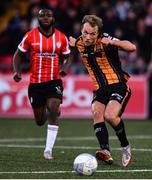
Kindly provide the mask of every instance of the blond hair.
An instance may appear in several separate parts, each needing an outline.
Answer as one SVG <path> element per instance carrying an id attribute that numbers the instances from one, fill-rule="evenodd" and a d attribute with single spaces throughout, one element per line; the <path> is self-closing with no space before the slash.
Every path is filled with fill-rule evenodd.
<path id="1" fill-rule="evenodd" d="M 103 26 L 102 19 L 99 17 L 95 15 L 85 15 L 82 20 L 81 27 L 82 28 L 85 23 L 88 23 L 93 27 L 97 26 L 100 34 Z"/>

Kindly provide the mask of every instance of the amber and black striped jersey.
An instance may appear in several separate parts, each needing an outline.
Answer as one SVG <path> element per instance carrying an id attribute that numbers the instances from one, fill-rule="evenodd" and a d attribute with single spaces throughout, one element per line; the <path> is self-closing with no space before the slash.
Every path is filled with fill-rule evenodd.
<path id="1" fill-rule="evenodd" d="M 110 45 L 107 46 L 102 43 L 101 40 L 103 37 L 107 37 L 112 39 L 112 37 L 107 34 L 103 34 L 103 36 L 98 37 L 98 39 L 95 45 L 87 47 L 85 47 L 81 36 L 77 39 L 76 44 L 76 46 L 82 58 L 84 64 L 87 69 L 89 74 L 92 79 L 96 90 L 105 86 L 116 83 L 123 82 L 127 82 L 128 78 L 129 80 L 129 75 L 121 69 L 121 64 L 118 53 L 118 48 L 114 46 Z"/>

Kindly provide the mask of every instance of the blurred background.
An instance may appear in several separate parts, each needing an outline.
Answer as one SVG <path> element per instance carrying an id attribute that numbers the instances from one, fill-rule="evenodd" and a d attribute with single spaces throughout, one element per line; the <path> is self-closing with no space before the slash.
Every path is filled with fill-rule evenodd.
<path id="1" fill-rule="evenodd" d="M 105 32 L 120 39 L 126 39 L 136 44 L 137 48 L 137 51 L 132 53 L 120 52 L 120 56 L 123 69 L 129 73 L 133 78 L 131 83 L 134 93 L 129 112 L 126 117 L 131 118 L 140 118 L 141 116 L 140 111 L 138 115 L 139 108 L 143 106 L 143 119 L 147 119 L 152 117 L 151 106 L 152 108 L 152 2 L 148 0 L 71 0 L 6 0 L 4 1 L 0 0 L 0 90 L 0 97 L 1 101 L 0 106 L 0 116 L 29 114 L 31 115 L 30 107 L 24 94 L 25 83 L 18 88 L 14 84 L 12 81 L 12 57 L 19 43 L 22 39 L 25 33 L 32 28 L 38 26 L 37 17 L 38 12 L 42 5 L 46 4 L 51 6 L 54 11 L 56 22 L 55 26 L 67 35 L 68 38 L 71 35 L 77 38 L 80 34 L 80 24 L 84 15 L 89 14 L 94 14 L 102 18 L 104 27 L 102 32 Z M 82 87 L 85 83 L 88 83 L 87 74 L 86 70 L 82 64 L 81 59 L 77 52 L 73 48 L 72 51 L 71 57 L 72 63 L 69 74 L 70 78 L 65 79 L 65 95 L 71 92 L 65 100 L 65 106 L 63 103 L 63 115 L 67 113 L 68 110 L 64 108 L 70 106 L 74 114 L 76 106 L 81 106 L 77 110 L 77 114 L 82 109 L 82 105 L 90 107 L 91 95 L 86 93 L 91 93 L 91 87 L 89 91 L 81 91 L 81 97 L 76 97 L 78 101 L 70 99 L 73 95 L 72 93 L 78 94 L 77 89 Z M 25 81 L 28 73 L 29 63 L 28 57 L 25 56 L 22 69 L 25 76 Z M 84 82 L 81 85 L 76 81 L 75 77 L 80 76 L 84 78 Z M 136 109 L 133 113 L 134 115 L 131 114 L 132 106 Z M 73 86 L 73 91 L 68 89 Z M 90 109 L 85 114 L 90 113 Z M 18 96 L 19 89 L 21 91 Z M 87 100 L 84 102 L 84 97 Z M 21 98 L 22 102 L 18 99 Z"/>

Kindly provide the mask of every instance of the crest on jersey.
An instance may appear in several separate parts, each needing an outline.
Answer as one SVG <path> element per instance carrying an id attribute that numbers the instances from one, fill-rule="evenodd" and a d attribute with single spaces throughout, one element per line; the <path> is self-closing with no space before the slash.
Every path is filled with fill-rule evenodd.
<path id="1" fill-rule="evenodd" d="M 61 42 L 57 42 L 56 46 L 57 44 L 57 48 L 60 48 L 61 46 Z"/>

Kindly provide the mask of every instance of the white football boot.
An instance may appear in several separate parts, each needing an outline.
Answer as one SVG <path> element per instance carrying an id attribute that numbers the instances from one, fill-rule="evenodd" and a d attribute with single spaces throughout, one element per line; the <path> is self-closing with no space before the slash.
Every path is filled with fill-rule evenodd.
<path id="1" fill-rule="evenodd" d="M 47 151 L 49 150 L 45 151 L 44 152 L 43 156 L 45 160 L 52 160 L 53 159 L 52 152 L 53 151 Z"/>
<path id="2" fill-rule="evenodd" d="M 125 147 L 122 147 L 122 164 L 125 168 L 126 167 L 131 163 L 132 156 L 131 155 L 131 146 L 129 145 Z"/>

